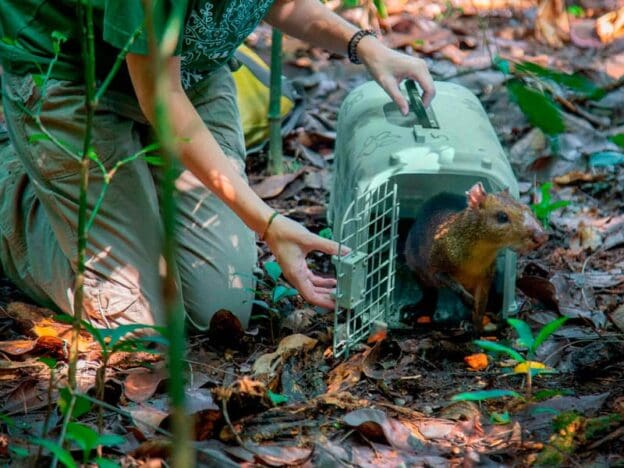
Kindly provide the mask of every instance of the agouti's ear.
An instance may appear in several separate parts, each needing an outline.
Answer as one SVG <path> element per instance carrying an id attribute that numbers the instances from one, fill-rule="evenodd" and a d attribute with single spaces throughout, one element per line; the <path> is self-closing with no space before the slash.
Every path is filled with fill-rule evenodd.
<path id="1" fill-rule="evenodd" d="M 466 191 L 467 200 L 469 208 L 476 209 L 482 207 L 485 200 L 487 196 L 487 194 L 481 182 L 477 182 L 467 193 Z"/>

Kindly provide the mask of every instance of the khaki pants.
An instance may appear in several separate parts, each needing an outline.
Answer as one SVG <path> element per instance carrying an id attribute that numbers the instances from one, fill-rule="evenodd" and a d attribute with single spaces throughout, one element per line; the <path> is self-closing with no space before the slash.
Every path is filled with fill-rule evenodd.
<path id="1" fill-rule="evenodd" d="M 3 105 L 10 139 L 0 134 L 0 259 L 4 274 L 38 303 L 72 313 L 74 277 L 76 266 L 79 183 L 79 163 L 50 142 L 33 136 L 42 132 L 26 110 L 35 111 L 41 92 L 30 77 L 5 74 L 3 78 Z M 157 172 L 143 160 L 136 160 L 120 168 L 113 178 L 89 236 L 87 252 L 85 287 L 85 309 L 90 319 L 99 326 L 112 327 L 126 323 L 165 324 L 159 270 L 162 235 L 162 224 L 159 212 Z M 187 170 L 177 180 L 177 221 L 179 282 L 187 315 L 194 326 L 205 330 L 216 310 L 225 309 L 236 314 L 246 328 L 250 314 L 254 283 L 252 272 L 256 259 L 255 236 L 228 207 L 209 191 Z M 244 174 L 245 148 L 233 81 L 228 67 L 222 67 L 186 92 L 202 118 L 234 165 Z M 93 147 L 107 169 L 150 143 L 150 130 L 133 99 L 108 92 L 98 107 L 93 128 Z M 40 115 L 46 129 L 66 145 L 81 151 L 85 116 L 83 86 L 64 81 L 50 80 Z M 102 172 L 91 163 L 88 199 L 89 210 L 93 207 L 103 186 Z"/>

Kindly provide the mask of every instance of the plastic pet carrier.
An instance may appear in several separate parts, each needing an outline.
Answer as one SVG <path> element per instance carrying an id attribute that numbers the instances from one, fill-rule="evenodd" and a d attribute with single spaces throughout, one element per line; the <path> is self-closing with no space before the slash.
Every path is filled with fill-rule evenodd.
<path id="1" fill-rule="evenodd" d="M 462 86 L 446 82 L 436 82 L 437 93 L 430 108 L 424 109 L 414 82 L 408 80 L 402 88 L 410 103 L 410 112 L 404 117 L 380 86 L 373 82 L 363 84 L 348 95 L 339 111 L 333 183 L 328 212 L 335 239 L 352 250 L 348 255 L 334 258 L 337 278 L 334 342 L 334 355 L 341 356 L 378 326 L 405 327 L 404 308 L 409 305 L 417 303 L 421 294 L 415 279 L 402 261 L 405 237 L 419 207 L 423 202 L 441 192 L 463 194 L 476 182 L 481 181 L 489 193 L 508 188 L 513 197 L 518 197 L 518 185 L 510 165 L 485 111 L 476 96 Z M 498 297 L 503 317 L 516 312 L 515 291 L 516 256 L 512 251 L 506 250 L 499 255 L 493 293 Z"/>

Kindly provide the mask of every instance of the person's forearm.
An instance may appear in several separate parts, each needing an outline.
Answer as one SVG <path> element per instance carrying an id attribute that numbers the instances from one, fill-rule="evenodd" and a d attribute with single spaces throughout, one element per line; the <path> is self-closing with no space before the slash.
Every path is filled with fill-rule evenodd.
<path id="1" fill-rule="evenodd" d="M 346 55 L 349 41 L 358 29 L 354 26 L 330 10 L 317 0 L 276 0 L 265 19 L 268 23 L 289 35 L 314 45 L 339 54 Z M 369 37 L 363 39 L 357 50 L 382 46 L 380 42 Z"/>
<path id="2" fill-rule="evenodd" d="M 204 124 L 194 107 L 185 95 L 184 98 L 170 98 L 168 105 L 170 119 L 174 133 L 184 141 L 180 145 L 181 162 L 216 195 L 228 205 L 242 220 L 249 228 L 261 235 L 266 227 L 273 210 L 261 200 L 241 176 L 231 160 L 224 154 L 220 146 Z"/>
<path id="3" fill-rule="evenodd" d="M 209 189 L 233 210 L 249 228 L 260 234 L 264 232 L 273 210 L 260 199 L 241 176 L 231 161 L 227 157 L 204 123 L 184 91 L 180 84 L 180 58 L 174 57 L 168 60 L 167 69 L 171 84 L 167 97 L 167 107 L 169 119 L 174 135 L 177 139 L 182 163 Z M 137 98 L 146 117 L 153 126 L 155 124 L 154 107 L 154 83 L 151 77 L 151 59 L 147 56 L 128 54 L 126 60 Z"/>

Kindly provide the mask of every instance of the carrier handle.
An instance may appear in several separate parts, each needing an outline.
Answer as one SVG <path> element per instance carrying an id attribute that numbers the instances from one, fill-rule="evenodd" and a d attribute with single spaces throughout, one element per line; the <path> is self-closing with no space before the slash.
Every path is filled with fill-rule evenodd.
<path id="1" fill-rule="evenodd" d="M 413 110 L 416 115 L 419 124 L 424 128 L 440 128 L 435 118 L 430 118 L 419 94 L 415 82 L 412 80 L 406 80 L 405 85 L 410 103 L 411 110 Z"/>

